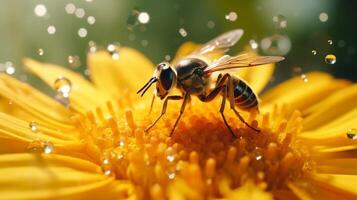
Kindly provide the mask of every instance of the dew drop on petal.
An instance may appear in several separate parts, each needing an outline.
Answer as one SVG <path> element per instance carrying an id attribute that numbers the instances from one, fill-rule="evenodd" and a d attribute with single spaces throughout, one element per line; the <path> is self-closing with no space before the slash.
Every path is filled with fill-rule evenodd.
<path id="1" fill-rule="evenodd" d="M 37 139 L 32 141 L 28 144 L 27 149 L 27 151 L 31 153 L 42 153 L 43 151 L 43 142 L 40 140 Z"/>
<path id="2" fill-rule="evenodd" d="M 306 84 L 308 82 L 308 78 L 306 74 L 301 74 L 301 78 Z"/>
<path id="3" fill-rule="evenodd" d="M 52 35 L 55 34 L 56 30 L 56 27 L 52 25 L 50 25 L 49 27 L 48 25 L 47 32 Z"/>
<path id="4" fill-rule="evenodd" d="M 54 146 L 52 142 L 45 142 L 43 145 L 43 153 L 47 154 L 51 154 L 53 151 Z"/>
<path id="5" fill-rule="evenodd" d="M 76 10 L 76 8 L 74 4 L 73 3 L 69 3 L 65 5 L 65 10 L 67 14 L 74 14 L 74 13 Z"/>
<path id="6" fill-rule="evenodd" d="M 7 61 L 4 65 L 6 74 L 11 75 L 13 75 L 16 71 L 15 67 L 14 67 L 13 63 L 8 61 L 8 63 Z"/>
<path id="7" fill-rule="evenodd" d="M 150 15 L 146 12 L 140 12 L 138 15 L 137 20 L 138 18 L 139 23 L 143 24 L 147 24 L 150 20 Z"/>
<path id="8" fill-rule="evenodd" d="M 34 14 L 35 12 L 36 16 L 41 17 L 45 16 L 47 12 L 47 10 L 46 6 L 42 4 L 37 4 L 39 5 L 36 5 L 34 9 Z"/>
<path id="9" fill-rule="evenodd" d="M 37 122 L 32 121 L 29 123 L 29 127 L 32 132 L 37 132 L 38 128 L 38 126 Z"/>
<path id="10" fill-rule="evenodd" d="M 357 138 L 357 129 L 355 128 L 351 128 L 351 130 L 350 128 L 346 134 L 347 138 L 352 140 L 356 140 Z"/>
<path id="11" fill-rule="evenodd" d="M 119 59 L 119 48 L 120 48 L 119 44 L 109 44 L 107 47 L 107 51 L 111 54 L 112 58 L 112 59 L 117 60 Z"/>
<path id="12" fill-rule="evenodd" d="M 187 32 L 184 28 L 180 28 L 179 30 L 179 34 L 183 37 L 186 37 L 187 36 Z"/>
<path id="13" fill-rule="evenodd" d="M 321 22 L 326 22 L 328 19 L 328 14 L 324 12 L 322 12 L 321 14 L 320 12 L 319 19 Z"/>
<path id="14" fill-rule="evenodd" d="M 68 78 L 61 76 L 57 78 L 54 83 L 54 88 L 57 92 L 61 94 L 65 97 L 68 97 L 70 92 L 72 88 L 72 84 L 70 80 Z"/>
<path id="15" fill-rule="evenodd" d="M 167 174 L 169 179 L 171 179 L 171 180 L 175 178 L 176 176 L 176 175 L 175 171 L 169 171 Z"/>
<path id="16" fill-rule="evenodd" d="M 89 48 L 89 52 L 92 53 L 96 52 L 97 51 L 97 47 L 95 42 L 93 41 L 89 41 L 88 44 Z"/>
<path id="17" fill-rule="evenodd" d="M 93 25 L 95 23 L 96 19 L 94 16 L 89 16 L 87 19 L 88 24 Z"/>
<path id="18" fill-rule="evenodd" d="M 229 21 L 236 21 L 238 17 L 237 13 L 232 11 L 233 12 L 229 12 L 229 13 L 225 15 L 225 19 Z"/>
<path id="19" fill-rule="evenodd" d="M 124 147 L 125 145 L 125 140 L 123 138 L 119 140 L 118 145 L 120 147 Z"/>
<path id="20" fill-rule="evenodd" d="M 78 31 L 78 33 L 79 37 L 83 38 L 87 36 L 88 33 L 86 28 L 80 28 Z"/>
<path id="21" fill-rule="evenodd" d="M 313 50 L 310 52 L 314 55 L 318 54 L 317 53 L 317 51 L 315 50 Z"/>
<path id="22" fill-rule="evenodd" d="M 332 54 L 329 54 L 325 56 L 325 62 L 328 64 L 335 64 L 337 59 L 336 60 L 336 56 Z"/>

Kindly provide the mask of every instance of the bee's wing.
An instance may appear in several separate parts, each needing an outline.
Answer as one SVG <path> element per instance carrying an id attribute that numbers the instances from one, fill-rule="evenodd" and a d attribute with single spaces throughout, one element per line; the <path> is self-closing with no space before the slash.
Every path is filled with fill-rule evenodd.
<path id="1" fill-rule="evenodd" d="M 212 52 L 216 50 L 221 50 L 219 51 L 225 52 L 229 50 L 229 48 L 236 44 L 239 40 L 243 34 L 243 30 L 241 29 L 236 29 L 224 33 L 211 40 L 203 45 L 202 47 L 191 53 L 191 55 L 203 55 Z"/>
<path id="2" fill-rule="evenodd" d="M 205 74 L 209 74 L 213 72 L 232 69 L 251 67 L 267 64 L 279 62 L 285 59 L 284 57 L 276 56 L 257 56 L 249 53 L 245 53 L 237 56 L 231 57 L 226 55 L 214 62 L 206 68 L 205 67 L 204 72 Z"/>

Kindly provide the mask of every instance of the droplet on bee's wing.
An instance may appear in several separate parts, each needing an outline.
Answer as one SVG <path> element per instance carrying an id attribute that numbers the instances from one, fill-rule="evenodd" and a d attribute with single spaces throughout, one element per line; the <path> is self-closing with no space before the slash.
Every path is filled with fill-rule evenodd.
<path id="1" fill-rule="evenodd" d="M 329 54 L 325 56 L 325 62 L 328 64 L 335 64 L 336 62 L 336 56 L 332 54 Z"/>

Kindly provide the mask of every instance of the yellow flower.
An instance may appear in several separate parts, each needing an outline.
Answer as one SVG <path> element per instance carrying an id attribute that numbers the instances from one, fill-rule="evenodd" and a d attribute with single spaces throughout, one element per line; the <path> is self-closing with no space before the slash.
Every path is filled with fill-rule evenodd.
<path id="1" fill-rule="evenodd" d="M 91 82 L 80 75 L 59 66 L 41 63 L 30 59 L 23 60 L 28 69 L 57 91 L 57 98 L 61 103 L 30 86 L 4 74 L 0 75 L 1 110 L 0 117 L 0 199 L 7 199 L 155 199 L 206 199 L 213 198 L 236 199 L 357 199 L 356 183 L 357 179 L 357 144 L 356 140 L 357 108 L 355 101 L 357 97 L 357 85 L 344 80 L 336 79 L 325 73 L 315 72 L 307 74 L 307 84 L 298 77 L 282 83 L 261 96 L 261 115 L 243 113 L 249 124 L 260 127 L 261 132 L 257 133 L 246 127 L 227 109 L 228 121 L 239 135 L 239 139 L 233 139 L 221 119 L 219 113 L 219 100 L 204 104 L 194 98 L 172 138 L 168 137 L 180 105 L 170 102 L 166 116 L 147 134 L 143 131 L 161 111 L 161 106 L 157 101 L 152 114 L 148 115 L 151 97 L 138 98 L 134 91 L 141 87 L 152 73 L 153 64 L 140 53 L 132 49 L 122 47 L 117 61 L 106 52 L 100 51 L 87 55 Z M 238 74 L 249 83 L 256 92 L 260 92 L 269 81 L 274 70 L 273 64 L 261 67 L 239 70 Z M 178 51 L 177 58 L 196 48 L 194 44 L 187 43 Z"/>

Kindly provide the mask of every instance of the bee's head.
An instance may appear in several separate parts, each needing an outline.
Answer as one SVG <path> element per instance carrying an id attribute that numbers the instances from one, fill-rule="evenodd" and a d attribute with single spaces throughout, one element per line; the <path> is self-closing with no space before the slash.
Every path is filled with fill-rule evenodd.
<path id="1" fill-rule="evenodd" d="M 175 70 L 166 62 L 161 62 L 163 63 L 158 64 L 154 73 L 154 76 L 136 93 L 141 93 L 139 92 L 143 91 L 141 95 L 142 97 L 148 89 L 149 89 L 152 84 L 156 82 L 156 95 L 162 99 L 166 97 L 170 90 L 175 87 L 177 79 L 177 75 Z"/>

